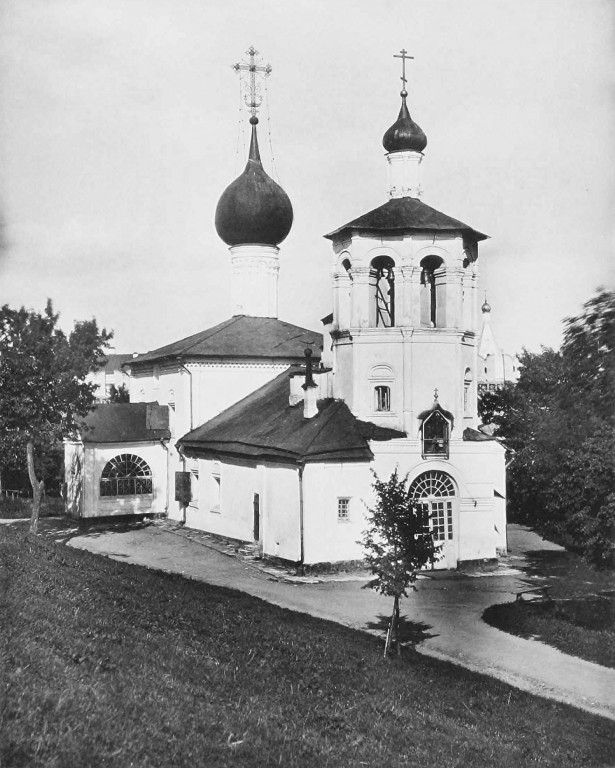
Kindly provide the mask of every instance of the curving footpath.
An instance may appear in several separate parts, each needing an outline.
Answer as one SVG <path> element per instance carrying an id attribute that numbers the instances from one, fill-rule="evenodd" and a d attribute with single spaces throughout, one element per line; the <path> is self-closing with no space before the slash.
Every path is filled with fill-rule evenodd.
<path id="1" fill-rule="evenodd" d="M 517 592 L 528 584 L 528 577 L 518 569 L 524 565 L 524 551 L 560 548 L 519 526 L 510 526 L 511 558 L 506 559 L 495 574 L 476 577 L 449 572 L 435 572 L 417 581 L 418 590 L 401 602 L 404 615 L 418 633 L 417 650 L 424 654 L 458 664 L 474 671 L 489 675 L 531 693 L 554 699 L 615 720 L 615 670 L 569 656 L 538 641 L 519 638 L 495 629 L 482 621 L 482 612 L 490 605 L 514 600 Z M 213 584 L 239 590 L 283 607 L 340 623 L 359 630 L 380 632 L 391 611 L 391 601 L 370 590 L 361 589 L 366 574 L 338 578 L 298 579 L 235 556 L 205 535 L 183 529 L 173 530 L 162 524 L 125 530 L 95 529 L 85 532 L 45 519 L 40 531 L 72 546 L 120 560 L 186 576 Z"/>

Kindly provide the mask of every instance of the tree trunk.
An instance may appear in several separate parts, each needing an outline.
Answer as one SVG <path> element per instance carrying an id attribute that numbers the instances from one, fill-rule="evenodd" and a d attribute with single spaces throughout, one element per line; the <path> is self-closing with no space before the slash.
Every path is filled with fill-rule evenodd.
<path id="1" fill-rule="evenodd" d="M 385 641 L 384 657 L 386 658 L 395 643 L 397 650 L 397 655 L 400 654 L 399 640 L 398 636 L 399 618 L 399 597 L 395 595 L 393 610 L 389 624 Z"/>
<path id="2" fill-rule="evenodd" d="M 397 653 L 397 656 L 400 656 L 401 652 L 399 632 L 400 614 L 400 598 L 396 594 L 394 602 L 395 629 L 395 641 Z"/>
<path id="3" fill-rule="evenodd" d="M 31 441 L 27 442 L 27 463 L 28 473 L 33 492 L 33 501 L 30 525 L 30 533 L 36 534 L 37 533 L 42 497 L 44 490 L 44 480 L 39 481 L 36 475 L 34 466 L 33 445 Z"/>

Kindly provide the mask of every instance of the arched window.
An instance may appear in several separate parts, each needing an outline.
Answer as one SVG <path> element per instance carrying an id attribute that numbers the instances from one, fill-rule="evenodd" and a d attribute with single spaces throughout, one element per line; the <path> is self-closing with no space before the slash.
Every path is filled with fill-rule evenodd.
<path id="1" fill-rule="evenodd" d="M 436 328 L 437 322 L 437 297 L 435 272 L 443 265 L 443 260 L 440 256 L 430 255 L 422 259 L 420 263 L 421 269 L 421 296 L 420 300 L 421 318 L 421 324 Z"/>
<path id="2" fill-rule="evenodd" d="M 395 323 L 395 290 L 394 261 L 388 256 L 379 256 L 371 261 L 371 282 L 373 294 L 373 305 L 374 311 L 372 312 L 373 324 L 377 327 L 393 327 Z"/>
<path id="3" fill-rule="evenodd" d="M 453 539 L 453 501 L 455 497 L 455 486 L 450 476 L 443 472 L 432 470 L 421 474 L 413 481 L 409 489 L 409 496 L 410 500 L 422 506 L 430 518 L 431 529 L 435 540 L 444 541 Z"/>
<path id="4" fill-rule="evenodd" d="M 378 412 L 389 412 L 391 408 L 390 387 L 385 385 L 377 385 L 374 390 L 375 398 L 374 410 Z"/>
<path id="5" fill-rule="evenodd" d="M 152 473 L 150 467 L 142 458 L 133 454 L 121 454 L 110 460 L 103 469 L 100 482 L 100 495 L 105 497 L 152 494 Z"/>
<path id="6" fill-rule="evenodd" d="M 434 456 L 447 459 L 449 454 L 450 423 L 440 410 L 436 409 L 431 412 L 423 421 L 422 426 L 422 435 L 423 457 Z"/>

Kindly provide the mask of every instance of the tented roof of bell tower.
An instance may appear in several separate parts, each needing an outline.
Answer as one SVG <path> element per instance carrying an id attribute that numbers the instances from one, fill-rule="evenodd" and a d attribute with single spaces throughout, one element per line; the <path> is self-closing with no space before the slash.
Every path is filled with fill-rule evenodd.
<path id="1" fill-rule="evenodd" d="M 465 234 L 477 241 L 486 240 L 488 236 L 474 229 L 468 225 L 441 212 L 412 197 L 392 198 L 379 207 L 361 216 L 325 235 L 329 240 L 340 239 L 343 235 L 355 232 L 364 232 L 378 234 L 402 234 L 420 231 L 433 231 Z"/>

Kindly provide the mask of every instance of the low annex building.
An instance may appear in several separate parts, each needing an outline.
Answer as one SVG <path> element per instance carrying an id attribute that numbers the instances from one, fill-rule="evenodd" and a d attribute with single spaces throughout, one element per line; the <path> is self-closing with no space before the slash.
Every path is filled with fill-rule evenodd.
<path id="1" fill-rule="evenodd" d="M 151 488 L 151 511 L 163 510 L 170 519 L 227 538 L 254 543 L 265 556 L 310 566 L 360 560 L 366 508 L 372 501 L 373 472 L 384 478 L 396 468 L 408 477 L 411 499 L 428 507 L 434 536 L 441 545 L 440 568 L 454 568 L 463 563 L 493 561 L 506 546 L 505 453 L 501 444 L 479 430 L 476 393 L 479 379 L 478 244 L 488 236 L 422 202 L 420 171 L 428 138 L 408 113 L 406 91 L 402 90 L 399 117 L 383 136 L 388 175 L 387 202 L 326 234 L 331 243 L 332 312 L 321 321 L 324 335 L 278 320 L 279 246 L 292 227 L 292 206 L 285 191 L 264 172 L 258 149 L 256 103 L 251 103 L 251 143 L 246 169 L 221 195 L 216 212 L 216 228 L 231 254 L 233 317 L 213 328 L 130 360 L 130 407 L 167 409 L 167 436 L 147 444 L 161 459 L 150 458 L 151 485 L 116 482 L 118 508 L 142 510 L 146 502 L 127 501 L 123 489 L 145 496 L 138 488 Z M 79 503 L 72 502 L 75 515 L 104 515 L 109 508 L 107 463 L 129 467 L 120 456 L 147 457 L 133 437 L 105 445 L 99 438 L 115 415 L 103 405 L 94 414 L 100 425 L 67 448 L 67 482 L 83 486 Z M 89 470 L 69 477 L 74 456 Z"/>

